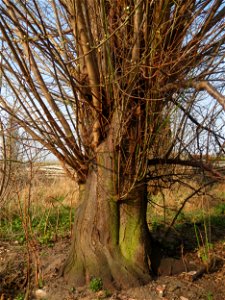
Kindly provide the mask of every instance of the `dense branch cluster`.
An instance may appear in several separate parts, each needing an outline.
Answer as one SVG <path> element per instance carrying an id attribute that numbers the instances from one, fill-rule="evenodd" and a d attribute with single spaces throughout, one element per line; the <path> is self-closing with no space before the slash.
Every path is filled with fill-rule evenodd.
<path id="1" fill-rule="evenodd" d="M 218 121 L 225 104 L 222 85 L 224 81 L 225 4 L 224 0 L 211 0 L 201 1 L 195 0 L 123 1 L 91 0 L 54 0 L 50 1 L 2 0 L 0 7 L 0 36 L 2 43 L 1 55 L 2 59 L 1 70 L 4 84 L 0 101 L 1 109 L 13 115 L 16 100 L 16 121 L 34 138 L 55 154 L 66 165 L 75 170 L 80 181 L 85 181 L 89 167 L 96 163 L 95 156 L 101 144 L 110 137 L 111 141 L 110 151 L 117 154 L 117 172 L 135 180 L 142 180 L 148 171 L 148 159 L 171 159 L 175 157 L 191 158 L 191 153 L 206 153 L 223 151 L 223 123 Z M 213 150 L 211 144 L 217 145 Z"/>

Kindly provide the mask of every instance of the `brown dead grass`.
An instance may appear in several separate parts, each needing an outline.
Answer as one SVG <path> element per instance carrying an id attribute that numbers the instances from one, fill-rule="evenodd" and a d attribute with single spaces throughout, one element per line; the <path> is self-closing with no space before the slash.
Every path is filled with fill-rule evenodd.
<path id="1" fill-rule="evenodd" d="M 216 206 L 222 203 L 225 203 L 225 183 L 220 182 L 203 189 L 192 197 L 186 201 L 187 198 L 197 190 L 200 186 L 196 179 L 189 181 L 187 186 L 179 184 L 175 184 L 170 188 L 166 188 L 159 190 L 156 195 L 150 195 L 149 204 L 149 209 L 151 218 L 154 217 L 161 219 L 163 218 L 165 223 L 169 222 L 183 204 L 185 201 L 185 204 L 182 210 L 182 213 L 187 214 L 195 213 L 198 211 L 202 211 L 208 213 Z"/>
<path id="2" fill-rule="evenodd" d="M 1 210 L 1 218 L 4 214 L 8 218 L 14 215 L 18 215 L 18 211 L 26 211 L 29 209 L 35 215 L 39 214 L 45 211 L 50 208 L 56 208 L 62 206 L 70 207 L 74 207 L 78 201 L 78 187 L 74 181 L 64 176 L 52 178 L 48 177 L 41 176 L 38 174 L 33 174 L 32 179 L 26 174 L 10 183 L 9 190 L 7 197 Z"/>

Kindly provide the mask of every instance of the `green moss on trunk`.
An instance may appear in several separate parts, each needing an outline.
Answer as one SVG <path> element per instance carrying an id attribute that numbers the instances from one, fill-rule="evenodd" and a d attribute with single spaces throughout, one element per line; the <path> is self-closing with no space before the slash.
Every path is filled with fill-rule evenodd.
<path id="1" fill-rule="evenodd" d="M 105 286 L 111 286 L 127 288 L 148 282 L 150 278 L 148 261 L 149 245 L 147 242 L 148 234 L 148 229 L 146 225 L 146 187 L 144 184 L 134 188 L 123 202 L 119 202 L 115 181 L 117 182 L 116 173 L 114 169 L 114 163 L 113 155 L 103 147 L 99 151 L 97 159 L 97 167 L 93 171 L 89 173 L 86 183 L 80 186 L 80 191 L 81 203 L 76 212 L 72 245 L 71 251 L 63 271 L 64 275 L 75 285 L 82 285 L 89 282 L 92 277 L 97 277 L 102 279 Z"/>

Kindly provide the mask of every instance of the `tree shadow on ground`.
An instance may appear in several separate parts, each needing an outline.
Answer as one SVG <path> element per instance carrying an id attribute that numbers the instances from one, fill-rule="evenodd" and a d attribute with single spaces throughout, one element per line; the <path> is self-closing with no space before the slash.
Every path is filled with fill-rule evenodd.
<path id="1" fill-rule="evenodd" d="M 162 224 L 158 226 L 152 232 L 153 237 L 161 246 L 166 255 L 175 257 L 175 256 L 179 255 L 182 246 L 183 251 L 195 251 L 200 245 L 203 246 L 207 243 L 214 243 L 225 240 L 225 214 L 223 215 L 211 215 L 207 220 L 201 219 L 195 222 L 187 221 L 177 223 L 174 227 L 169 229 L 168 227 Z"/>
<path id="2" fill-rule="evenodd" d="M 223 242 L 225 239 L 225 215 L 224 213 L 220 215 L 216 214 L 209 215 L 211 217 L 200 219 L 194 222 L 184 219 L 173 226 L 173 228 L 169 228 L 163 224 L 157 226 L 152 230 L 153 244 L 152 257 L 151 257 L 153 272 L 157 274 L 162 273 L 165 275 L 174 275 L 186 271 L 197 269 L 198 267 L 191 266 L 187 260 L 184 264 L 184 257 L 190 256 L 192 254 L 196 256 L 203 248 L 203 251 L 207 251 L 206 255 L 217 255 L 214 245 Z M 198 264 L 202 269 L 202 266 L 200 266 L 202 257 L 201 257 Z M 220 266 L 222 265 L 220 261 Z"/>

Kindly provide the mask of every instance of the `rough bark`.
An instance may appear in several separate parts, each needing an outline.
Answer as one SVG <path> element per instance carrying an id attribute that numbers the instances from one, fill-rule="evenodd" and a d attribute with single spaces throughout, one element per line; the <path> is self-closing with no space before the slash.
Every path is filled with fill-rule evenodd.
<path id="1" fill-rule="evenodd" d="M 129 193 L 126 199 L 120 200 L 117 193 L 118 177 L 114 166 L 116 165 L 115 156 L 112 152 L 106 150 L 105 144 L 99 148 L 96 164 L 89 173 L 86 183 L 80 185 L 80 199 L 81 203 L 76 212 L 72 245 L 71 251 L 63 271 L 64 276 L 76 286 L 88 284 L 92 277 L 98 277 L 102 279 L 105 287 L 126 288 L 146 283 L 151 279 L 149 263 L 150 244 L 149 233 L 146 221 L 146 198 L 147 192 L 146 185 L 141 183 L 136 185 Z"/>

